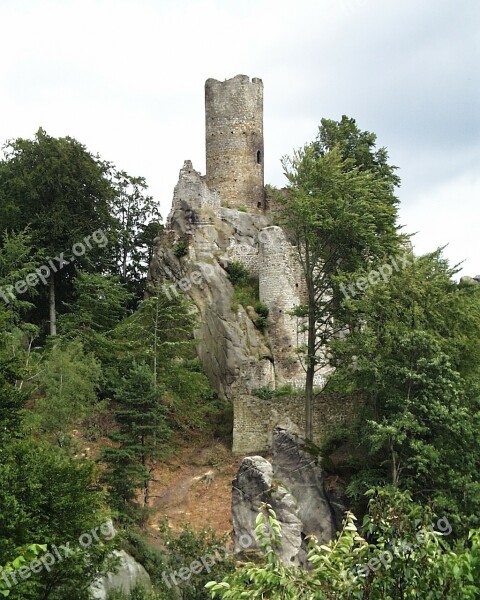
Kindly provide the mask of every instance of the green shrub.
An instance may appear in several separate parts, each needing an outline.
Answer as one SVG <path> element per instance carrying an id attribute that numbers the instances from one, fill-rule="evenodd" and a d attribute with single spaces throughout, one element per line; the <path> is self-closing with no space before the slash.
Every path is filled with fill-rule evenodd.
<path id="1" fill-rule="evenodd" d="M 272 389 L 268 387 L 257 388 L 253 391 L 253 395 L 261 399 L 265 400 L 269 400 L 278 397 L 292 395 L 294 392 L 292 385 L 284 385 L 279 387 L 276 389 Z"/>
<path id="2" fill-rule="evenodd" d="M 233 286 L 240 285 L 246 285 L 249 281 L 251 277 L 250 273 L 246 267 L 242 263 L 238 261 L 232 261 L 226 268 L 229 278 Z"/>
<path id="3" fill-rule="evenodd" d="M 258 315 L 266 319 L 268 317 L 269 313 L 269 308 L 263 303 L 259 301 L 258 301 L 254 304 L 254 308 Z"/>
<path id="4" fill-rule="evenodd" d="M 239 600 L 246 598 L 263 598 L 289 600 L 335 599 L 340 600 L 402 598 L 438 600 L 473 600 L 478 598 L 480 562 L 480 529 L 472 530 L 467 538 L 454 545 L 445 538 L 452 532 L 447 517 L 437 519 L 428 506 L 413 503 L 409 493 L 387 488 L 369 491 L 369 512 L 363 522 L 361 529 L 357 528 L 355 515 L 347 511 L 342 529 L 329 544 L 319 545 L 315 538 L 310 539 L 308 556 L 309 570 L 284 565 L 277 554 L 281 544 L 281 528 L 275 513 L 269 505 L 262 504 L 256 523 L 256 533 L 263 555 L 262 559 L 240 565 L 233 575 L 207 583 L 212 598 Z"/>
<path id="5" fill-rule="evenodd" d="M 163 544 L 168 548 L 167 561 L 166 567 L 161 575 L 161 583 L 158 589 L 161 593 L 163 598 L 168 598 L 170 588 L 165 581 L 171 582 L 171 574 L 200 561 L 207 556 L 216 557 L 215 562 L 208 573 L 205 567 L 199 572 L 191 574 L 187 581 L 182 581 L 177 574 L 175 578 L 179 583 L 182 600 L 207 600 L 211 596 L 205 588 L 206 583 L 211 580 L 213 575 L 217 578 L 222 578 L 234 572 L 235 562 L 232 556 L 226 553 L 224 549 L 227 543 L 228 535 L 220 537 L 211 529 L 206 529 L 200 532 L 194 531 L 187 523 L 179 534 L 172 531 L 166 520 L 159 522 L 159 529 Z"/>
<path id="6" fill-rule="evenodd" d="M 255 326 L 263 333 L 266 329 L 268 324 L 268 318 L 269 310 L 267 306 L 263 303 L 258 301 L 253 304 L 255 312 L 259 315 L 254 322 Z"/>
<path id="7" fill-rule="evenodd" d="M 172 250 L 174 254 L 177 258 L 180 258 L 184 256 L 188 253 L 188 243 L 183 238 L 176 243 L 174 245 Z"/>
<path id="8" fill-rule="evenodd" d="M 108 600 L 167 600 L 167 597 L 162 597 L 153 592 L 148 592 L 141 586 L 137 586 L 129 593 L 122 591 L 115 591 L 108 594 Z M 173 600 L 174 596 L 171 596 L 172 600 Z"/>

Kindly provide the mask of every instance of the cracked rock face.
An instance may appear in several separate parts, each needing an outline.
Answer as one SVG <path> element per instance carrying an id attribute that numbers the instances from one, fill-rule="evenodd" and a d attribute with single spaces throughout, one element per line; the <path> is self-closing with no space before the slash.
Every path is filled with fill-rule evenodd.
<path id="1" fill-rule="evenodd" d="M 233 260 L 240 260 L 249 265 L 251 272 L 255 275 L 255 263 L 258 252 L 258 232 L 268 224 L 265 217 L 221 207 L 219 195 L 207 187 L 204 178 L 194 170 L 190 162 L 186 161 L 175 190 L 172 210 L 167 221 L 167 228 L 157 240 L 150 269 L 150 280 L 163 286 L 165 282 L 171 282 L 176 290 L 183 289 L 194 303 L 199 313 L 199 325 L 195 335 L 198 341 L 197 352 L 212 386 L 223 399 L 232 400 L 239 394 L 249 395 L 255 389 L 263 387 L 275 388 L 275 378 L 272 353 L 265 340 L 248 315 L 245 307 L 234 305 L 233 298 L 234 290 L 225 269 Z M 186 255 L 178 257 L 175 253 L 175 247 L 181 240 L 187 248 Z"/>
<path id="2" fill-rule="evenodd" d="M 302 524 L 297 514 L 296 501 L 284 486 L 274 484 L 272 465 L 265 459 L 259 456 L 253 456 L 244 459 L 233 482 L 232 501 L 232 513 L 234 533 L 235 551 L 260 549 L 255 536 L 255 521 L 262 503 L 269 503 L 273 508 L 281 525 L 282 535 L 282 546 L 278 552 L 285 565 L 301 565 L 299 556 L 304 554 L 302 550 Z"/>
<path id="3" fill-rule="evenodd" d="M 282 531 L 282 545 L 280 556 L 285 565 L 306 565 L 307 545 L 305 538 L 309 535 L 315 535 L 320 544 L 326 543 L 335 537 L 335 533 L 340 527 L 345 509 L 342 499 L 342 494 L 335 490 L 327 491 L 325 472 L 317 457 L 313 457 L 306 449 L 304 440 L 291 430 L 280 426 L 275 428 L 273 436 L 273 457 L 271 463 L 260 456 L 247 457 L 243 460 L 233 484 L 232 503 L 232 513 L 235 545 L 236 551 L 245 550 L 245 542 L 249 539 L 255 540 L 255 522 L 261 502 L 265 502 L 270 504 L 277 515 Z M 249 549 L 258 549 L 258 542 L 254 542 Z"/>
<path id="4" fill-rule="evenodd" d="M 91 597 L 97 600 L 106 600 L 112 592 L 121 591 L 128 593 L 132 591 L 137 586 L 141 585 L 148 591 L 152 589 L 150 577 L 144 567 L 123 550 L 114 550 L 111 556 L 119 560 L 117 570 L 113 573 L 108 573 L 104 576 L 99 578 L 91 585 L 90 590 Z"/>

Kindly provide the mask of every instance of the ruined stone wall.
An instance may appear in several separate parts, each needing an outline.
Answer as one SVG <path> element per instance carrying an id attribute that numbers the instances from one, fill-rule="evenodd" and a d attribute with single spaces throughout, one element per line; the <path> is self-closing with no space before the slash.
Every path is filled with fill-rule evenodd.
<path id="1" fill-rule="evenodd" d="M 269 324 L 268 331 L 275 360 L 276 379 L 282 384 L 289 383 L 296 387 L 303 387 L 305 380 L 305 373 L 295 353 L 296 348 L 305 342 L 305 335 L 300 332 L 301 324 L 298 319 L 289 313 L 301 303 L 301 292 L 303 288 L 303 280 L 296 256 L 295 250 L 287 240 L 283 230 L 276 226 L 271 226 L 262 230 L 259 235 L 259 300 L 269 307 Z"/>
<path id="2" fill-rule="evenodd" d="M 205 177 L 195 170 L 190 160 L 185 160 L 182 168 L 180 171 L 178 181 L 174 189 L 171 211 L 167 219 L 166 228 L 170 227 L 176 211 L 194 211 L 198 213 L 202 212 L 206 208 L 210 208 L 215 215 L 219 210 L 221 205 L 220 196 L 216 192 L 209 189 L 206 183 Z"/>
<path id="3" fill-rule="evenodd" d="M 240 262 L 249 272 L 253 276 L 258 277 L 258 246 L 249 245 L 244 243 L 236 243 L 233 239 L 230 246 L 227 250 L 227 256 L 231 261 Z"/>
<path id="4" fill-rule="evenodd" d="M 264 149 L 263 126 L 263 83 L 261 79 L 249 77 L 245 75 L 238 75 L 233 78 L 222 82 L 212 79 L 207 79 L 205 87 L 206 135 L 206 177 L 209 188 L 218 191 L 227 206 L 238 207 L 245 206 L 250 212 L 264 211 L 265 194 L 264 189 Z"/>
<path id="5" fill-rule="evenodd" d="M 266 400 L 253 396 L 239 396 L 234 401 L 234 410 L 233 453 L 241 455 L 270 452 L 272 443 L 272 434 L 275 427 L 289 419 L 303 432 L 305 428 L 305 402 L 303 396 L 299 395 L 292 396 L 282 396 Z M 321 445 L 334 428 L 352 420 L 358 410 L 358 402 L 349 397 L 337 394 L 327 394 L 321 393 L 316 398 L 314 403 L 313 426 L 313 440 L 315 444 Z"/>

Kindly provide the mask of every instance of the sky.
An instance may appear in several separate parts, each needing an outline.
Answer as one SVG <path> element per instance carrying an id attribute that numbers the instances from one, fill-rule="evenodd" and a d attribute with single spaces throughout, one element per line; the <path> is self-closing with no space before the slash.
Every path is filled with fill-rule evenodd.
<path id="1" fill-rule="evenodd" d="M 480 226 L 480 2 L 476 0 L 181 0 L 0 0 L 2 51 L 0 58 L 0 142 L 19 137 L 32 137 L 40 126 L 53 136 L 70 136 L 132 175 L 146 177 L 150 194 L 159 202 L 163 216 L 167 217 L 178 173 L 185 159 L 191 159 L 196 169 L 205 173 L 204 126 L 204 81 L 211 77 L 222 80 L 241 74 L 264 79 L 265 182 L 281 187 L 285 184 L 280 158 L 315 138 L 321 118 L 340 119 L 343 114 L 355 118 L 360 129 L 376 132 L 379 146 L 385 146 L 402 180 L 400 222 L 408 233 L 417 232 L 412 241 L 418 254 L 449 244 L 444 252 L 453 264 L 463 261 L 461 274 L 480 274 L 479 238 Z"/>

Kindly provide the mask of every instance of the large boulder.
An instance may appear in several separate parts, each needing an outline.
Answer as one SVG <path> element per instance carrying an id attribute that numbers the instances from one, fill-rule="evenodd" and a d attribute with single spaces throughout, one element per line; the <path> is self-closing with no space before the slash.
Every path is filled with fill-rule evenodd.
<path id="1" fill-rule="evenodd" d="M 91 585 L 90 590 L 91 597 L 97 600 L 106 600 L 111 592 L 118 591 L 122 591 L 127 594 L 131 592 L 136 586 L 142 586 L 149 592 L 152 588 L 150 577 L 144 567 L 131 556 L 123 550 L 114 550 L 111 556 L 118 559 L 118 565 L 117 570 L 99 578 Z"/>
<path id="2" fill-rule="evenodd" d="M 274 429 L 273 436 L 273 457 L 272 461 L 274 478 L 286 487 L 295 498 L 298 506 L 298 515 L 303 525 L 304 535 L 315 534 L 320 543 L 325 543 L 333 538 L 339 525 L 336 521 L 335 511 L 326 490 L 326 474 L 320 463 L 319 457 L 306 450 L 306 444 L 305 440 L 290 430 L 285 429 L 280 426 Z"/>
<path id="3" fill-rule="evenodd" d="M 335 537 L 336 531 L 340 528 L 345 509 L 343 494 L 339 489 L 328 490 L 325 472 L 321 465 L 320 458 L 309 451 L 307 443 L 291 428 L 276 426 L 273 436 L 273 457 L 271 462 L 260 456 L 247 457 L 243 460 L 233 484 L 232 499 L 233 534 L 236 552 L 248 549 L 257 549 L 259 545 L 255 535 L 255 520 L 262 502 L 270 504 L 277 515 L 282 531 L 282 545 L 279 556 L 285 565 L 299 565 L 306 566 L 307 546 L 306 537 L 313 534 L 320 543 L 326 543 Z"/>
<path id="4" fill-rule="evenodd" d="M 289 565 L 299 565 L 302 542 L 302 523 L 298 517 L 296 501 L 284 486 L 275 484 L 273 477 L 273 469 L 271 463 L 259 456 L 253 456 L 244 459 L 233 482 L 232 503 L 232 513 L 235 548 L 236 552 L 259 549 L 259 543 L 255 535 L 255 523 L 261 504 L 266 503 L 270 504 L 276 513 L 282 529 L 282 545 L 279 551 L 282 561 Z"/>

